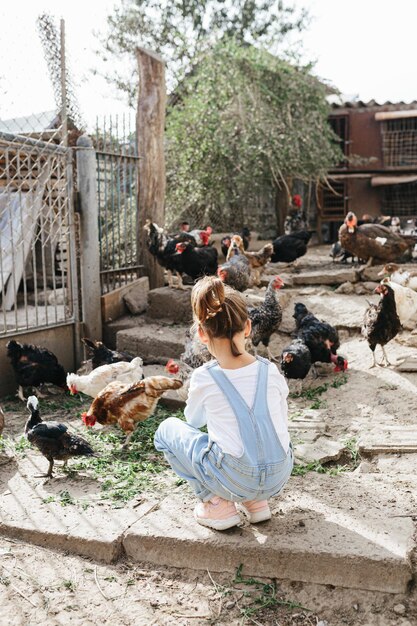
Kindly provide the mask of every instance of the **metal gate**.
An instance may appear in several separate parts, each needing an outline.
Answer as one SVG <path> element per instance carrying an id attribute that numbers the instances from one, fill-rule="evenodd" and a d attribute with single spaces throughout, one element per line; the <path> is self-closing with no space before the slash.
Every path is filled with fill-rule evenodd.
<path id="1" fill-rule="evenodd" d="M 101 290 L 103 295 L 132 282 L 142 275 L 143 266 L 137 263 L 137 200 L 138 162 L 136 134 L 132 127 L 133 116 L 124 116 L 105 119 L 100 127 L 97 123 L 95 139 L 97 166 L 97 178 L 99 225 Z"/>
<path id="2" fill-rule="evenodd" d="M 72 160 L 71 149 L 49 142 L 4 132 L 0 133 L 0 337 L 33 330 L 49 328 L 78 321 L 79 314 L 74 213 L 73 209 Z"/>

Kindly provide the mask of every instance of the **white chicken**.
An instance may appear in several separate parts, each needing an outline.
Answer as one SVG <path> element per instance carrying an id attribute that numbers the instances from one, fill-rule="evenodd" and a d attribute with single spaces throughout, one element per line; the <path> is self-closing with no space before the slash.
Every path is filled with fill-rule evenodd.
<path id="1" fill-rule="evenodd" d="M 69 373 L 66 380 L 68 388 L 73 395 L 80 392 L 92 397 L 96 397 L 100 391 L 106 387 L 110 382 L 117 381 L 127 384 L 132 384 L 139 381 L 143 378 L 142 359 L 137 357 L 130 362 L 119 362 L 101 366 L 93 370 L 88 375 L 80 375 L 73 373 Z"/>
<path id="2" fill-rule="evenodd" d="M 394 263 L 386 264 L 380 273 L 379 276 L 388 276 L 390 281 L 411 289 L 414 291 L 417 291 L 417 272 L 413 271 L 407 270 Z"/>
<path id="3" fill-rule="evenodd" d="M 394 292 L 395 302 L 398 316 L 402 325 L 408 329 L 414 329 L 417 321 L 417 293 L 411 289 L 403 286 L 391 281 L 390 278 L 384 278 L 381 282 L 381 284 L 386 284 L 390 286 Z"/>

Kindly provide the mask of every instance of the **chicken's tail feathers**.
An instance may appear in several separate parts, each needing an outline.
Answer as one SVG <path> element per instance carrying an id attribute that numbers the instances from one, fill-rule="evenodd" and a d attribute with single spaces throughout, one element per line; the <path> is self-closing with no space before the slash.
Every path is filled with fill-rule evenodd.
<path id="1" fill-rule="evenodd" d="M 83 438 L 77 435 L 71 435 L 71 442 L 70 446 L 71 454 L 75 456 L 90 456 L 97 457 L 99 456 L 87 441 Z"/>
<path id="2" fill-rule="evenodd" d="M 120 393 L 120 396 L 124 396 L 137 391 L 142 390 L 140 391 L 145 391 L 145 379 L 143 378 L 133 383 L 126 389 Z"/>
<path id="3" fill-rule="evenodd" d="M 27 403 L 27 407 L 30 412 L 33 413 L 39 410 L 39 402 L 37 397 L 33 395 L 28 397 Z"/>

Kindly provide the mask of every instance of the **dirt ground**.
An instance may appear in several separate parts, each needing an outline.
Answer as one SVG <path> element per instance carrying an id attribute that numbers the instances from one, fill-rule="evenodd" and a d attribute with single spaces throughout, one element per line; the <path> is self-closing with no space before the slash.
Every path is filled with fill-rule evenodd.
<path id="1" fill-rule="evenodd" d="M 251 624 L 266 626 L 338 626 L 349 625 L 378 626 L 412 626 L 416 624 L 417 606 L 415 593 L 404 596 L 340 589 L 324 586 L 273 580 L 246 580 L 243 574 L 237 582 L 230 574 L 184 571 L 172 568 L 155 569 L 146 564 L 121 562 L 114 566 L 98 564 L 82 558 L 54 553 L 46 549 L 26 545 L 16 541 L 0 539 L 0 602 L 2 626 L 68 626 L 91 626 L 98 623 L 115 626 L 174 626 L 214 625 L 223 626 Z"/>
<path id="2" fill-rule="evenodd" d="M 247 580 L 242 572 L 234 582 L 233 575 L 159 568 L 123 561 L 114 566 L 95 563 L 83 558 L 60 554 L 7 539 L 0 539 L 0 589 L 1 625 L 32 626 L 37 624 L 60 625 L 119 624 L 127 626 L 209 624 L 227 625 L 254 624 L 265 626 L 313 625 L 318 626 L 360 625 L 367 626 L 409 626 L 417 624 L 417 593 L 414 587 L 405 595 L 394 595 L 273 580 Z M 415 431 L 417 372 L 400 372 L 396 366 L 370 369 L 371 352 L 357 331 L 341 330 L 341 352 L 349 361 L 348 373 L 335 375 L 329 365 L 321 367 L 319 380 L 309 375 L 301 394 L 298 386 L 290 384 L 290 425 L 299 419 L 315 419 L 324 423 L 325 438 L 348 445 L 350 452 L 334 466 L 328 466 L 328 481 L 336 480 L 329 471 L 362 472 L 390 475 L 390 499 L 402 514 L 417 519 L 417 492 L 415 474 L 416 453 L 392 453 L 360 456 L 358 449 L 360 441 L 389 441 Z M 416 355 L 417 335 L 405 330 L 387 346 L 387 353 L 394 364 L 403 357 Z M 10 398 L 5 400 L 8 418 L 4 436 L 20 437 L 27 414 L 23 405 Z M 80 429 L 79 413 L 85 406 L 69 403 L 66 407 L 58 397 L 43 415 L 68 422 Z M 299 268 L 323 266 L 326 257 L 313 250 L 298 264 Z M 80 484 L 58 471 L 58 480 L 76 501 L 78 496 L 71 493 Z M 288 342 L 288 334 L 278 333 L 273 342 L 273 352 L 277 354 Z M 292 429 L 293 443 L 303 443 L 307 433 Z M 330 490 L 335 492 L 332 503 L 337 507 L 337 489 L 334 484 Z M 340 296 L 341 309 L 350 296 Z M 320 295 L 322 287 L 316 286 L 311 293 Z M 367 295 L 360 300 L 365 311 Z M 388 513 L 381 509 L 381 520 Z M 308 393 L 319 387 L 321 392 Z"/>

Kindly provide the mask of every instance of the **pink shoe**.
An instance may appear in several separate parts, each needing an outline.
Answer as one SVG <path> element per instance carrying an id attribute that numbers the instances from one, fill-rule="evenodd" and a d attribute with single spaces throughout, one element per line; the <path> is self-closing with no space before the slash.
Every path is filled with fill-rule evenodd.
<path id="1" fill-rule="evenodd" d="M 217 530 L 224 530 L 235 526 L 241 522 L 241 518 L 237 511 L 234 503 L 226 500 L 215 495 L 210 501 L 197 504 L 194 511 L 194 516 L 197 522 L 202 525 Z"/>
<path id="2" fill-rule="evenodd" d="M 267 500 L 256 501 L 255 499 L 251 501 L 245 501 L 240 503 L 244 513 L 245 513 L 251 523 L 257 523 L 265 521 L 271 519 L 271 513 L 268 502 Z"/>

